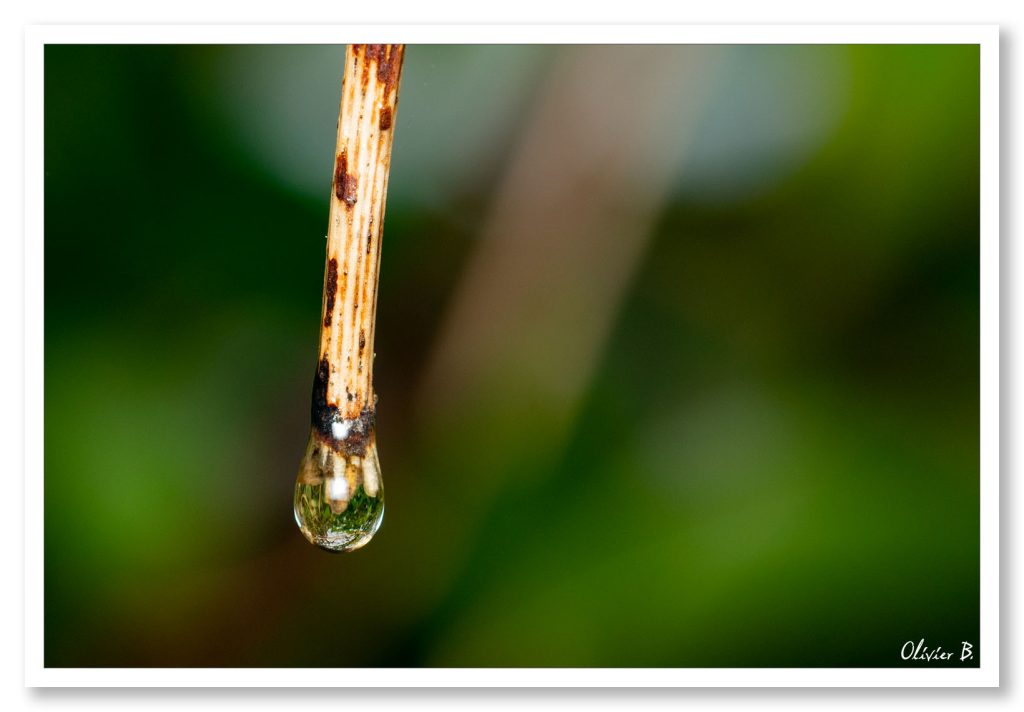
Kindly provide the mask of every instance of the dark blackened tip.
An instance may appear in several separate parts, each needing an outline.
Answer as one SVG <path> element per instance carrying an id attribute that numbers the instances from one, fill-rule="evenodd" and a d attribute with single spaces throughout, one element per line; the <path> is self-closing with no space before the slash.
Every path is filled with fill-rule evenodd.
<path id="1" fill-rule="evenodd" d="M 392 111 L 389 106 L 386 106 L 381 109 L 379 120 L 379 129 L 383 131 L 391 128 L 393 119 Z"/>
<path id="2" fill-rule="evenodd" d="M 336 158 L 336 167 L 334 179 L 334 185 L 335 195 L 338 200 L 345 203 L 349 207 L 353 206 L 356 202 L 357 180 L 348 170 L 347 152 L 343 150 Z"/>
<path id="3" fill-rule="evenodd" d="M 333 412 L 331 418 L 323 423 L 314 425 L 316 438 L 322 446 L 328 448 L 328 452 L 333 452 L 346 456 L 364 456 L 367 448 L 373 437 L 375 421 L 375 407 L 366 407 L 360 413 L 358 417 L 350 419 L 343 418 L 337 408 Z M 344 433 L 343 437 L 335 437 L 336 428 L 339 433 Z"/>
<path id="4" fill-rule="evenodd" d="M 373 405 L 365 406 L 356 419 L 345 419 L 337 406 L 328 402 L 328 386 L 330 378 L 330 363 L 325 353 L 318 363 L 313 383 L 311 411 L 311 426 L 319 442 L 335 452 L 351 455 L 363 456 L 372 437 L 375 419 L 376 397 Z M 343 424 L 344 438 L 336 437 L 336 424 Z M 346 387 L 346 400 L 354 401 L 354 396 Z"/>
<path id="5" fill-rule="evenodd" d="M 329 434 L 331 425 L 337 414 L 337 408 L 328 403 L 327 395 L 330 376 L 330 365 L 326 354 L 324 354 L 318 364 L 313 382 L 311 404 L 311 425 L 321 434 Z"/>
<path id="6" fill-rule="evenodd" d="M 326 304 L 323 324 L 326 326 L 331 326 L 338 287 L 338 263 L 336 258 L 330 258 L 328 265 L 325 286 L 325 294 Z"/>
<path id="7" fill-rule="evenodd" d="M 350 421 L 349 433 L 345 439 L 337 444 L 346 455 L 356 455 L 361 456 L 365 455 L 366 449 L 373 436 L 375 421 L 375 408 L 371 406 L 366 406 L 355 420 Z"/>

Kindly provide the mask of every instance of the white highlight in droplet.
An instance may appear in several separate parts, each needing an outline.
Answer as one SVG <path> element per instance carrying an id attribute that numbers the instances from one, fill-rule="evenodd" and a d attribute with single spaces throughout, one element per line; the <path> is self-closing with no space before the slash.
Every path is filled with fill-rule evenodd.
<path id="1" fill-rule="evenodd" d="M 347 501 L 349 496 L 349 486 L 347 480 L 343 477 L 332 477 L 327 479 L 327 496 L 330 501 Z"/>

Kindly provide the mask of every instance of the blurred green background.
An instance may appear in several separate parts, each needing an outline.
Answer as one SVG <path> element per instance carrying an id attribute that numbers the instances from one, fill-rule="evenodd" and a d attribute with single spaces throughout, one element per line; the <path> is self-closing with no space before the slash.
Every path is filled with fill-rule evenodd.
<path id="1" fill-rule="evenodd" d="M 383 527 L 365 550 L 334 557 L 307 545 L 291 518 L 292 487 L 306 437 L 319 314 L 342 46 L 53 46 L 45 51 L 45 662 L 53 666 L 893 666 L 908 639 L 959 651 L 960 640 L 979 642 L 979 54 L 977 46 L 711 46 L 699 47 L 409 46 L 403 75 L 382 260 L 375 366 L 379 443 L 388 505 Z"/>

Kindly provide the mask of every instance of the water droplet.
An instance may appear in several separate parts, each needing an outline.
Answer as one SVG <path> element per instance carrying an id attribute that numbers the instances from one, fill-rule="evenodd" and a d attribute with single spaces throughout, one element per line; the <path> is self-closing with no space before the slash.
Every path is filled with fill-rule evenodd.
<path id="1" fill-rule="evenodd" d="M 362 455 L 348 454 L 331 447 L 313 431 L 296 480 L 294 500 L 294 515 L 300 530 L 310 542 L 328 551 L 337 552 L 353 551 L 367 544 L 381 525 L 384 509 L 384 495 L 375 441 L 371 436 Z"/>

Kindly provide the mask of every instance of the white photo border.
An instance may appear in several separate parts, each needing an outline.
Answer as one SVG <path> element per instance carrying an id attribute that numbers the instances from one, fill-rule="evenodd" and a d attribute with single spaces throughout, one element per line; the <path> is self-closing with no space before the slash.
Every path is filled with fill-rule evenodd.
<path id="1" fill-rule="evenodd" d="M 32 687 L 139 687 L 162 686 L 215 687 L 686 687 L 994 687 L 999 685 L 999 478 L 1000 474 L 999 385 L 999 26 L 993 25 L 433 25 L 87 26 L 55 25 L 27 27 L 25 38 L 25 530 L 25 684 Z M 45 668 L 43 655 L 44 597 L 43 366 L 44 362 L 43 61 L 46 44 L 343 44 L 356 41 L 449 44 L 971 44 L 980 45 L 980 208 L 980 623 L 979 668 L 360 668 L 358 677 L 309 668 Z"/>

